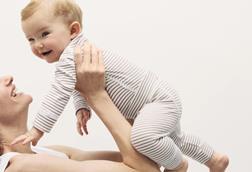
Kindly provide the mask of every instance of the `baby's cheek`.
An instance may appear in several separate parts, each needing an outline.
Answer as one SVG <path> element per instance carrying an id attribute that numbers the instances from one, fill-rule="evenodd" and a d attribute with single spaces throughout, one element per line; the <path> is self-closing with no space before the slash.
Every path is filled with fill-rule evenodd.
<path id="1" fill-rule="evenodd" d="M 40 58 L 41 58 L 40 55 L 36 49 L 32 48 L 32 51 L 34 55 Z"/>

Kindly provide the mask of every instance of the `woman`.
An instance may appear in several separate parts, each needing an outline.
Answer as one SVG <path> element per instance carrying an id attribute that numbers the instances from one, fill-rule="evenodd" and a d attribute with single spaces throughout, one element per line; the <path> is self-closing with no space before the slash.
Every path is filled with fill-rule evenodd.
<path id="1" fill-rule="evenodd" d="M 121 152 L 121 155 L 114 152 L 98 152 L 89 153 L 68 147 L 60 146 L 56 146 L 48 147 L 51 149 L 32 148 L 28 145 L 20 145 L 10 146 L 10 142 L 18 135 L 27 131 L 27 117 L 29 104 L 32 102 L 32 96 L 22 93 L 16 93 L 14 84 L 11 76 L 0 77 L 0 138 L 1 144 L 0 148 L 2 157 L 0 164 L 6 162 L 7 167 L 4 167 L 5 172 L 35 172 L 45 171 L 50 172 L 78 172 L 91 171 L 96 172 L 101 171 L 105 172 L 107 171 L 111 172 L 115 171 L 126 172 L 134 171 L 155 172 L 159 171 L 158 167 L 151 161 L 145 157 L 137 153 L 132 147 L 128 136 L 125 140 L 125 134 L 130 135 L 130 126 L 120 114 L 120 112 L 115 108 L 110 108 L 106 111 L 104 107 L 109 106 L 114 107 L 104 88 L 104 67 L 98 50 L 85 48 L 85 63 L 83 63 L 82 55 L 80 50 L 77 51 L 77 67 L 79 82 L 76 87 L 83 93 L 89 104 L 103 121 L 110 131 L 114 138 Z M 85 84 L 80 83 L 85 79 Z M 120 126 L 114 125 L 120 123 Z M 20 152 L 18 154 L 14 152 Z M 10 160 L 8 162 L 8 156 Z"/>

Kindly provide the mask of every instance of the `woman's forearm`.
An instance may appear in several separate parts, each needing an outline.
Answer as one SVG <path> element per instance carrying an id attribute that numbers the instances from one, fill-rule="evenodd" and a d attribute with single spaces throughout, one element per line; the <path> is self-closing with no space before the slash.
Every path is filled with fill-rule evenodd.
<path id="1" fill-rule="evenodd" d="M 47 146 L 47 148 L 55 150 L 61 152 L 65 153 L 69 158 L 69 159 L 78 161 L 95 160 L 106 160 L 118 162 L 122 162 L 122 158 L 120 152 L 114 151 L 85 151 L 80 149 L 67 146 L 59 145 L 50 145 L 52 146 Z"/>
<path id="2" fill-rule="evenodd" d="M 125 120 L 123 116 L 117 108 L 113 108 L 114 106 L 113 102 L 110 99 L 105 91 L 104 92 L 100 92 L 99 95 L 91 96 L 93 97 L 88 97 L 88 101 L 93 103 L 89 104 L 109 130 L 114 138 L 122 155 L 123 156 L 128 155 L 126 154 L 130 151 L 126 149 L 131 149 L 129 145 L 130 133 L 131 127 L 127 121 Z"/>
<path id="3" fill-rule="evenodd" d="M 103 122 L 107 128 L 108 128 L 114 139 L 121 153 L 124 163 L 138 170 L 147 172 L 148 171 L 159 171 L 156 164 L 147 158 L 136 151 L 135 150 L 132 146 L 130 140 L 131 130 L 131 126 L 126 120 L 111 100 L 106 91 L 105 90 L 102 92 L 98 92 L 94 95 L 90 96 L 87 97 L 87 100 L 92 108 Z"/>

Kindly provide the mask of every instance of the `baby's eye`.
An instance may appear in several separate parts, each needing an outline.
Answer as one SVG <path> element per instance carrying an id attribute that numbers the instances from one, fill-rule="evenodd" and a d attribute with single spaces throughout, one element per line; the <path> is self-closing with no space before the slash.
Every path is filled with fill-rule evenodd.
<path id="1" fill-rule="evenodd" d="M 28 40 L 30 43 L 34 41 L 34 39 L 32 38 L 28 38 Z"/>
<path id="2" fill-rule="evenodd" d="M 50 32 L 46 31 L 42 33 L 42 37 L 44 37 L 48 35 L 49 33 Z"/>

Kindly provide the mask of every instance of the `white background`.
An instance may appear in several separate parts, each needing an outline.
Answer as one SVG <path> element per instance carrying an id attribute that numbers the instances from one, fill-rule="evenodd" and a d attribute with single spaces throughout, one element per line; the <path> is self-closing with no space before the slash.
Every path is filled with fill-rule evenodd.
<path id="1" fill-rule="evenodd" d="M 250 171 L 252 136 L 251 132 L 252 114 L 252 75 L 252 59 L 252 0 L 214 0 L 210 1 L 194 0 L 189 1 L 185 0 L 176 1 L 162 0 L 129 0 L 125 1 L 119 0 L 77 0 L 84 11 L 84 29 L 86 36 L 98 46 L 102 48 L 107 48 L 126 57 L 131 61 L 142 66 L 150 69 L 172 84 L 180 94 L 183 104 L 182 127 L 184 131 L 192 133 L 204 139 L 218 151 L 228 154 L 230 158 L 230 165 L 227 171 Z M 30 107 L 30 115 L 29 126 L 38 107 L 49 86 L 54 69 L 54 65 L 49 65 L 35 57 L 32 54 L 21 30 L 20 23 L 20 11 L 28 1 L 17 1 L 9 0 L 0 5 L 0 19 L 1 23 L 0 40 L 1 51 L 0 60 L 0 75 L 10 74 L 14 76 L 16 84 L 22 90 L 33 95 L 34 100 Z M 75 129 L 75 118 L 72 103 L 69 104 L 51 133 L 45 136 L 39 144 L 61 144 L 75 146 L 86 150 L 117 149 L 113 139 L 98 118 L 94 115 L 88 125 L 90 134 L 82 137 L 78 135 Z M 208 170 L 203 166 L 190 159 L 189 171 L 199 172 Z"/>

